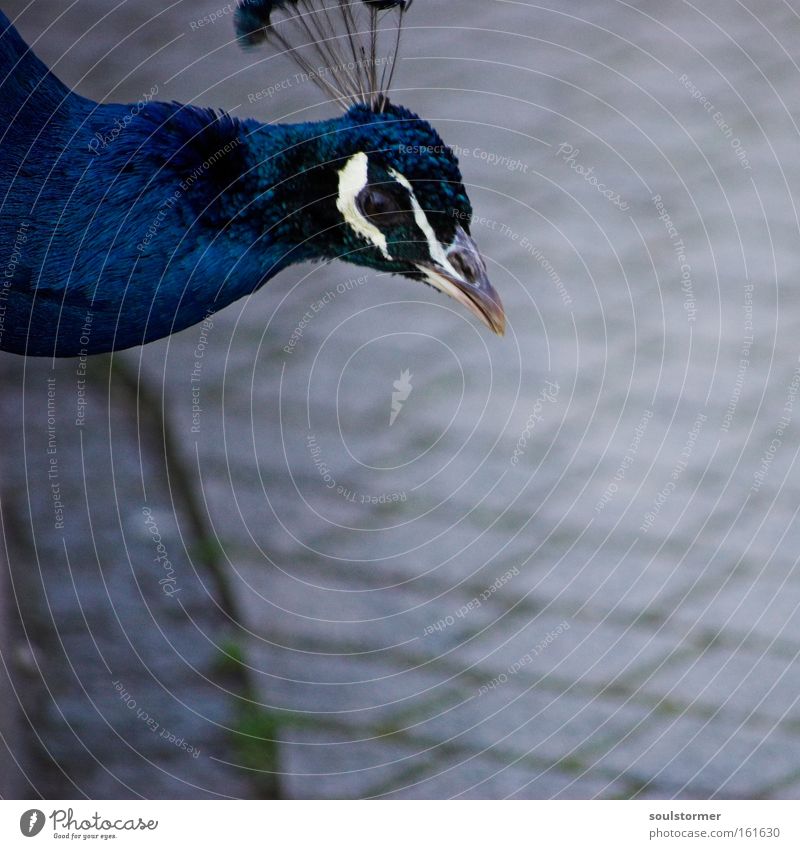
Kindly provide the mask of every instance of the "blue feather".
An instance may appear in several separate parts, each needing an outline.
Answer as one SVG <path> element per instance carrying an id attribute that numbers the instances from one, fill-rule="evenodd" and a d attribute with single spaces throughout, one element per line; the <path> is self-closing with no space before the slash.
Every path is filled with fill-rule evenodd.
<path id="1" fill-rule="evenodd" d="M 256 289 L 291 263 L 347 256 L 361 264 L 414 277 L 414 266 L 364 251 L 335 208 L 337 170 L 358 151 L 369 151 L 372 166 L 407 174 L 424 209 L 442 212 L 435 221 L 444 244 L 454 237 L 457 220 L 467 229 L 471 211 L 456 159 L 432 127 L 408 110 L 389 104 L 381 115 L 363 104 L 330 121 L 272 126 L 178 103 L 98 104 L 70 91 L 36 57 L 0 11 L 0 124 L 5 130 L 0 146 L 0 243 L 10 248 L 10 258 L 0 274 L 0 349 L 31 355 L 68 356 L 116 350 L 149 342 L 187 327 Z M 406 237 L 411 246 L 425 240 L 421 233 Z"/>

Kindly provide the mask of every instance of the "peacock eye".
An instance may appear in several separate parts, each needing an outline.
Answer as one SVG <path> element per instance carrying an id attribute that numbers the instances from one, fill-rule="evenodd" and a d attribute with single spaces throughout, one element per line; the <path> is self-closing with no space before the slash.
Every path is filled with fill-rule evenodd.
<path id="1" fill-rule="evenodd" d="M 397 222 L 405 217 L 405 212 L 396 199 L 384 191 L 367 186 L 359 195 L 358 202 L 362 212 L 367 218 L 375 219 L 378 224 L 390 225 Z"/>

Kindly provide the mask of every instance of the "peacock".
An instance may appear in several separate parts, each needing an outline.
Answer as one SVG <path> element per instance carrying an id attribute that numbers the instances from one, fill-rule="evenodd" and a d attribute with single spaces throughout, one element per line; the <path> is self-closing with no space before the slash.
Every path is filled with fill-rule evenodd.
<path id="1" fill-rule="evenodd" d="M 221 111 L 146 98 L 135 104 L 98 104 L 69 89 L 35 56 L 6 16 L 0 11 L 0 225 L 3 256 L 0 280 L 0 349 L 29 356 L 69 357 L 121 350 L 162 338 L 202 321 L 296 263 L 337 259 L 423 282 L 455 298 L 497 334 L 504 334 L 505 318 L 500 298 L 488 281 L 485 263 L 470 235 L 471 206 L 454 153 L 429 123 L 388 98 L 409 0 L 240 0 L 234 16 L 237 40 L 246 51 L 266 44 L 287 53 L 342 111 L 335 119 L 273 125 L 234 117 Z"/>

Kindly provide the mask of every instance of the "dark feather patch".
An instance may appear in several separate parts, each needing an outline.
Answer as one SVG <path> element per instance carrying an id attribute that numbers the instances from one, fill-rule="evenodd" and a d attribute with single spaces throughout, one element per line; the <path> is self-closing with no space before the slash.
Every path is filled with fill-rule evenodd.
<path id="1" fill-rule="evenodd" d="M 252 47 L 265 41 L 267 37 L 267 31 L 271 24 L 271 15 L 277 9 L 285 9 L 289 0 L 240 0 L 235 14 L 235 27 L 238 40 L 243 47 Z"/>
<path id="2" fill-rule="evenodd" d="M 414 0 L 239 0 L 235 16 L 236 37 L 243 48 L 251 48 L 266 42 L 273 44 L 290 55 L 310 79 L 329 96 L 346 108 L 356 103 L 369 103 L 381 112 L 392 81 L 404 15 Z M 396 13 L 395 26 L 388 25 L 387 16 Z"/>
<path id="3" fill-rule="evenodd" d="M 267 31 L 271 24 L 271 14 L 277 9 L 285 10 L 288 4 L 297 5 L 297 0 L 239 0 L 235 16 L 235 24 L 237 36 L 242 46 L 249 47 L 262 43 L 266 40 Z M 362 0 L 366 5 L 379 11 L 383 11 L 398 7 L 404 10 L 410 5 L 410 0 Z"/>
<path id="4" fill-rule="evenodd" d="M 403 0 L 362 0 L 369 6 L 371 6 L 380 10 L 385 10 L 396 7 L 406 8 L 410 4 Z"/>

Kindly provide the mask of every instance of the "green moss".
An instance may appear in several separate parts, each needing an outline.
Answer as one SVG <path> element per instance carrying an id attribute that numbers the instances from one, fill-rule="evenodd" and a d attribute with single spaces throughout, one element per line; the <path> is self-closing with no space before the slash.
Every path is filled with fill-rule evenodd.
<path id="1" fill-rule="evenodd" d="M 216 672 L 222 675 L 227 674 L 241 674 L 245 661 L 244 651 L 241 645 L 234 640 L 226 640 L 221 643 L 219 647 L 220 655 L 216 660 L 214 666 Z"/>
<path id="2" fill-rule="evenodd" d="M 235 743 L 242 765 L 249 769 L 260 771 L 278 772 L 278 749 L 277 740 L 281 723 L 276 713 L 247 701 L 240 709 L 235 731 Z"/>

